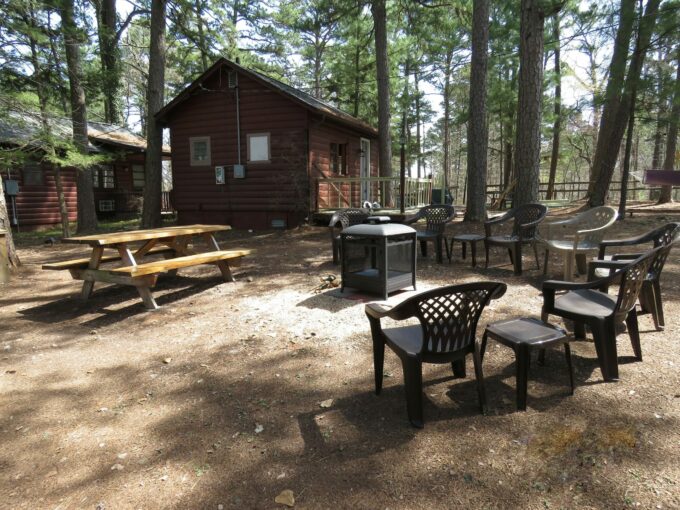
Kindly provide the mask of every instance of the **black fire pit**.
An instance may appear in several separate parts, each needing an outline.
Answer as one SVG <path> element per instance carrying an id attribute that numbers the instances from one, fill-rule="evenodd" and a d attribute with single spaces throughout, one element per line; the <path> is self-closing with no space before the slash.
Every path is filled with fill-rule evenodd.
<path id="1" fill-rule="evenodd" d="M 341 232 L 342 291 L 348 287 L 382 295 L 387 300 L 388 293 L 411 286 L 416 290 L 416 232 L 413 228 L 399 224 L 362 224 L 346 228 Z"/>

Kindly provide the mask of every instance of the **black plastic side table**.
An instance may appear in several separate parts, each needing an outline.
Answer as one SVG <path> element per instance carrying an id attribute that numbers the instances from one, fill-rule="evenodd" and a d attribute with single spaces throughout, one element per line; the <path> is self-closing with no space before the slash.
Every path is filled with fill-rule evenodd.
<path id="1" fill-rule="evenodd" d="M 472 263 L 472 267 L 476 267 L 476 245 L 478 241 L 484 241 L 484 235 L 472 234 L 460 234 L 454 236 L 451 241 L 450 246 L 447 250 L 447 254 L 450 262 L 453 257 L 453 248 L 454 242 L 459 241 L 462 245 L 462 258 L 465 259 L 466 257 L 466 243 L 469 243 L 471 248 Z"/>
<path id="2" fill-rule="evenodd" d="M 517 410 L 526 410 L 528 373 L 530 365 L 530 351 L 535 348 L 542 349 L 558 343 L 563 343 L 569 372 L 571 393 L 572 396 L 574 392 L 573 370 L 569 342 L 566 332 L 562 329 L 533 318 L 517 318 L 496 322 L 488 325 L 482 338 L 481 351 L 482 361 L 485 353 L 487 338 L 493 339 L 504 345 L 510 347 L 515 351 L 516 361 L 516 382 Z"/>

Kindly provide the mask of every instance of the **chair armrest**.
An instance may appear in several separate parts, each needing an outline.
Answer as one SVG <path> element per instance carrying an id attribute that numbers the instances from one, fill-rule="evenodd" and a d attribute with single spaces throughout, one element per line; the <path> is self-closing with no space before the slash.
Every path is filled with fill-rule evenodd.
<path id="1" fill-rule="evenodd" d="M 594 259 L 588 262 L 587 281 L 594 281 L 595 271 L 598 268 L 614 270 L 619 270 L 627 266 L 631 261 L 623 261 Z M 613 274 L 610 270 L 609 277 Z"/>
<path id="2" fill-rule="evenodd" d="M 599 286 L 593 284 L 597 282 L 571 282 L 556 280 L 545 280 L 542 285 L 542 291 L 563 291 L 586 290 L 595 288 Z"/>
<path id="3" fill-rule="evenodd" d="M 616 261 L 631 261 L 636 259 L 643 255 L 643 253 L 631 253 L 629 254 L 616 254 L 612 256 L 611 260 Z"/>
<path id="4" fill-rule="evenodd" d="M 380 319 L 384 317 L 388 317 L 393 308 L 384 306 L 385 305 L 380 305 L 376 303 L 370 303 L 365 305 L 365 311 L 366 315 L 375 319 Z"/>
<path id="5" fill-rule="evenodd" d="M 407 225 L 415 223 L 421 219 L 421 217 L 418 213 L 414 215 L 409 217 L 406 217 L 402 222 L 402 224 Z"/>

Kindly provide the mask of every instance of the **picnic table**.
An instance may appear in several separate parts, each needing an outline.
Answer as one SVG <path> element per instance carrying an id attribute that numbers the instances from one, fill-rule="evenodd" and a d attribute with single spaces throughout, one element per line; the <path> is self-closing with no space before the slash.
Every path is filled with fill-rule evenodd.
<path id="1" fill-rule="evenodd" d="M 232 282 L 234 278 L 229 263 L 237 264 L 242 257 L 250 254 L 250 250 L 221 250 L 214 236 L 218 232 L 230 230 L 230 225 L 190 225 L 74 237 L 62 239 L 63 243 L 85 244 L 93 248 L 89 258 L 81 258 L 46 264 L 41 267 L 47 270 L 69 270 L 74 279 L 84 281 L 80 296 L 86 301 L 92 293 L 95 282 L 111 283 L 134 286 L 137 290 L 145 306 L 149 309 L 159 308 L 151 292 L 161 272 L 175 274 L 178 269 L 203 264 L 214 264 L 219 268 L 225 281 Z M 207 251 L 199 252 L 189 243 L 195 235 L 202 237 L 206 244 Z M 150 255 L 162 255 L 165 260 L 144 261 Z M 102 264 L 122 261 L 122 266 L 102 267 Z M 104 254 L 105 250 L 113 250 L 113 254 Z"/>

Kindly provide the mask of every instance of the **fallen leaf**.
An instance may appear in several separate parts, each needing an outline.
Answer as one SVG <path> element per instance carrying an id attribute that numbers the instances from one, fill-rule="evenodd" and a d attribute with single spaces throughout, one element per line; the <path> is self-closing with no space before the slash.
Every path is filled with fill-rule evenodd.
<path id="1" fill-rule="evenodd" d="M 323 408 L 330 408 L 333 404 L 334 399 L 328 399 L 319 403 L 320 407 Z"/>
<path id="2" fill-rule="evenodd" d="M 172 360 L 172 358 L 168 357 L 169 358 L 164 358 L 163 361 L 164 364 L 169 364 Z"/>
<path id="3" fill-rule="evenodd" d="M 255 432 L 257 434 L 261 433 L 264 429 L 263 425 L 256 423 Z"/>
<path id="4" fill-rule="evenodd" d="M 111 468 L 111 470 L 123 470 L 124 468 L 124 466 L 120 464 L 116 463 Z"/>
<path id="5" fill-rule="evenodd" d="M 289 507 L 293 507 L 295 503 L 294 495 L 293 491 L 286 489 L 281 492 L 275 499 L 275 503 L 281 504 L 285 505 Z"/>

